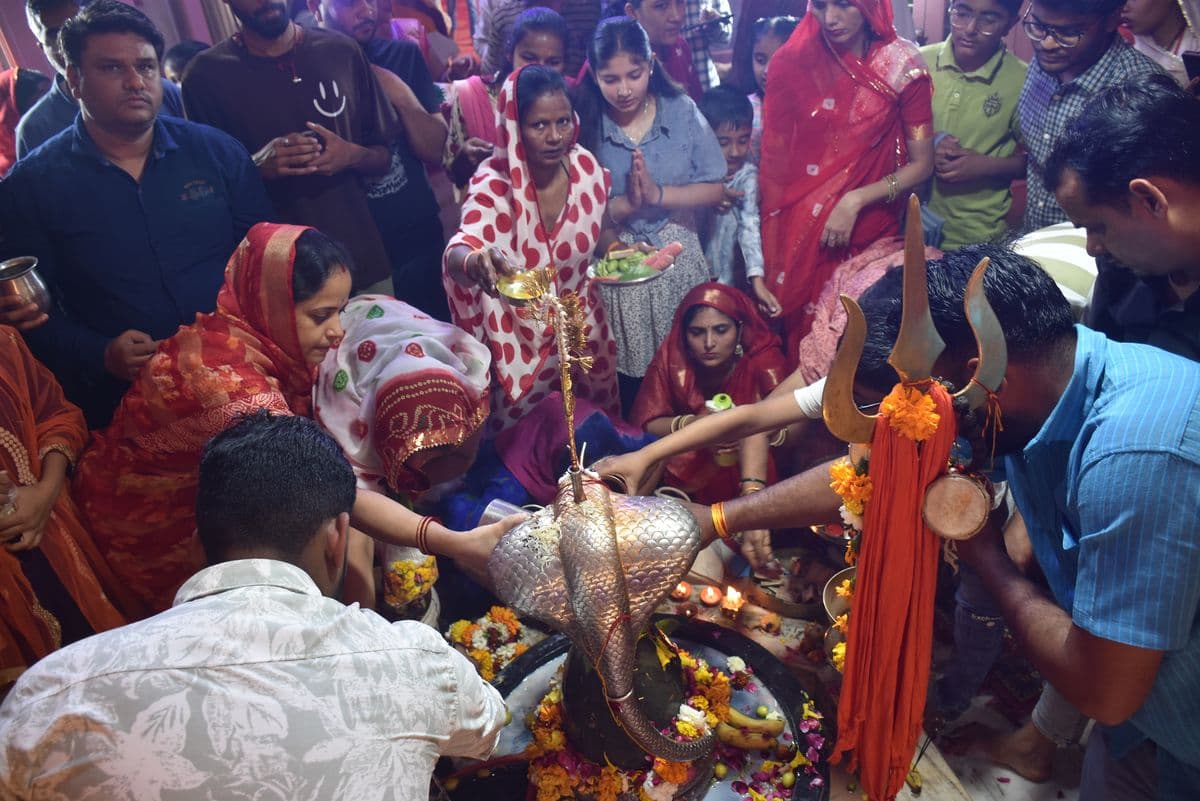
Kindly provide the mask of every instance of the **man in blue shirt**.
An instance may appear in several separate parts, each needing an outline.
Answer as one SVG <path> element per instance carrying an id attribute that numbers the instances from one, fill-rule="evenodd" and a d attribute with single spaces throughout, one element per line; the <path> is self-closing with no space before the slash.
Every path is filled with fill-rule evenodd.
<path id="1" fill-rule="evenodd" d="M 1054 283 L 1034 262 L 994 246 L 971 246 L 928 266 L 930 310 L 946 346 L 933 371 L 964 387 L 972 374 L 978 349 L 962 308 L 966 282 L 981 255 L 991 258 L 984 289 L 1005 333 L 1009 354 L 1006 378 L 996 394 L 1003 417 L 995 442 L 1036 557 L 1053 593 L 1052 599 L 1021 573 L 1006 551 L 1000 530 L 993 525 L 958 546 L 959 558 L 978 572 L 1028 659 L 1072 705 L 1101 724 L 1089 741 L 1080 798 L 1109 799 L 1114 788 L 1134 791 L 1122 796 L 1184 801 L 1200 798 L 1200 639 L 1200 383 L 1200 365 L 1152 347 L 1115 342 L 1094 331 L 1073 325 L 1070 307 Z M 833 520 L 840 500 L 828 487 L 828 468 L 822 465 L 767 490 L 724 503 L 724 518 L 730 532 L 811 524 Z M 869 335 L 857 375 L 860 386 L 889 383 L 882 376 L 900 321 L 897 275 L 888 275 L 862 297 Z M 870 296 L 888 281 L 893 289 L 884 298 Z M 700 513 L 701 526 L 712 531 L 711 519 Z"/>
<path id="2" fill-rule="evenodd" d="M 0 187 L 1 256 L 34 255 L 56 301 L 47 322 L 24 332 L 32 350 L 54 371 L 70 399 L 83 408 L 92 427 L 105 425 L 128 384 L 154 352 L 157 341 L 194 320 L 195 313 L 213 310 L 227 259 L 252 224 L 275 217 L 258 174 L 245 149 L 232 138 L 207 126 L 157 116 L 162 97 L 158 77 L 163 37 L 141 12 L 117 0 L 96 0 L 62 28 L 70 88 L 80 99 L 81 113 L 76 123 L 17 165 Z"/>
<path id="3" fill-rule="evenodd" d="M 66 78 L 66 65 L 58 39 L 58 32 L 65 21 L 79 13 L 80 7 L 78 0 L 26 0 L 26 15 L 29 26 L 56 74 L 51 88 L 20 120 L 16 133 L 18 159 L 23 158 L 34 149 L 71 125 L 79 112 L 78 101 L 71 95 Z M 163 79 L 163 112 L 175 117 L 183 118 L 183 104 L 179 88 Z"/>

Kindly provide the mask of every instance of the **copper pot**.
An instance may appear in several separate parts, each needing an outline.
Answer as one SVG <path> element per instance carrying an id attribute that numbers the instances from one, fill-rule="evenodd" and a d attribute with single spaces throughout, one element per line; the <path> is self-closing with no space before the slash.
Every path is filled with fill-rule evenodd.
<path id="1" fill-rule="evenodd" d="M 38 262 L 37 257 L 25 256 L 10 259 L 0 262 L 0 298 L 16 297 L 27 303 L 34 303 L 42 313 L 49 313 L 51 298 L 47 287 L 36 270 Z"/>

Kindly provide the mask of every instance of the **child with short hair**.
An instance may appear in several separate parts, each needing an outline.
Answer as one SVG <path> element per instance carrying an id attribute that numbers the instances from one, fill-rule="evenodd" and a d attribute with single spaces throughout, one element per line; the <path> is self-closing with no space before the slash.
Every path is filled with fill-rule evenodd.
<path id="1" fill-rule="evenodd" d="M 759 290 L 765 291 L 758 197 L 758 169 L 749 159 L 754 110 L 747 96 L 730 87 L 722 86 L 705 92 L 698 105 L 717 138 L 726 161 L 725 196 L 717 208 L 710 227 L 705 253 L 719 282 L 735 286 L 743 282 L 735 274 L 736 249 L 739 245 L 745 265 L 744 281 L 754 287 L 759 308 L 766 316 L 774 316 L 770 304 Z"/>

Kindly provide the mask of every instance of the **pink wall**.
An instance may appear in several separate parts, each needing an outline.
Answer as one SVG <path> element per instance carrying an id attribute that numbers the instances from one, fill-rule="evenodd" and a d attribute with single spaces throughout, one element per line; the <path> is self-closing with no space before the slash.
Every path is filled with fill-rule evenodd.
<path id="1" fill-rule="evenodd" d="M 146 12 L 162 30 L 168 47 L 185 38 L 191 38 L 212 42 L 200 0 L 124 0 Z M 26 22 L 23 0 L 0 0 L 0 29 L 18 65 L 37 69 L 49 74 L 51 69 Z"/>

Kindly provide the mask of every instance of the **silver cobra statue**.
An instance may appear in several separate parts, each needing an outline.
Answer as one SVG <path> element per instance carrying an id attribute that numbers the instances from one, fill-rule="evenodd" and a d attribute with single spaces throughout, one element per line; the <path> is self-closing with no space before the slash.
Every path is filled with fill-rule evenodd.
<path id="1" fill-rule="evenodd" d="M 561 480 L 556 501 L 504 535 L 490 557 L 489 570 L 500 597 L 522 615 L 533 617 L 567 636 L 584 653 L 600 675 L 610 710 L 627 735 L 648 754 L 681 763 L 705 757 L 715 745 L 711 734 L 690 742 L 678 742 L 662 734 L 634 700 L 634 653 L 637 637 L 649 624 L 652 613 L 689 570 L 701 546 L 701 532 L 693 517 L 680 503 L 668 499 L 614 494 L 595 477 L 582 478 L 583 500 L 576 502 L 570 473 Z"/>
<path id="2" fill-rule="evenodd" d="M 635 745 L 650 755 L 677 762 L 688 762 L 708 756 L 714 747 L 713 735 L 682 743 L 662 734 L 639 704 L 634 692 L 635 652 L 639 635 L 648 628 L 652 613 L 691 567 L 701 547 L 701 531 L 691 514 L 677 501 L 653 497 L 633 497 L 612 493 L 596 476 L 582 471 L 575 445 L 571 366 L 588 369 L 581 302 L 577 296 L 555 297 L 549 275 L 535 270 L 524 277 L 524 291 L 533 296 L 527 312 L 554 328 L 559 352 L 559 365 L 571 467 L 561 480 L 555 501 L 506 533 L 491 554 L 488 567 L 499 597 L 518 612 L 565 634 L 596 670 L 612 717 Z"/>

